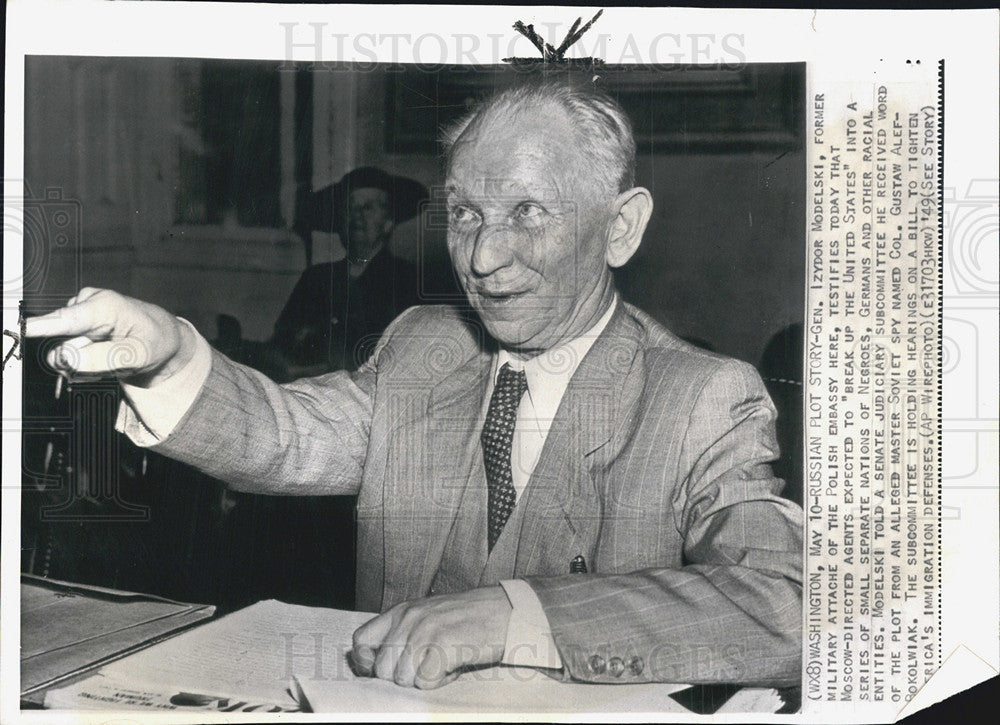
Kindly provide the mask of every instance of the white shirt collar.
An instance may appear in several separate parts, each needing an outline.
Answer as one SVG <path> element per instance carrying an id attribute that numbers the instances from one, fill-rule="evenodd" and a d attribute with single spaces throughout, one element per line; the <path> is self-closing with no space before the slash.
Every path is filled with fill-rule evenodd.
<path id="1" fill-rule="evenodd" d="M 494 384 L 500 368 L 507 362 L 515 370 L 524 369 L 528 389 L 527 394 L 536 416 L 543 419 L 553 419 L 569 382 L 580 363 L 610 322 L 618 304 L 617 295 L 609 308 L 593 326 L 581 335 L 558 346 L 527 360 L 519 360 L 501 348 L 494 361 L 492 380 Z"/>

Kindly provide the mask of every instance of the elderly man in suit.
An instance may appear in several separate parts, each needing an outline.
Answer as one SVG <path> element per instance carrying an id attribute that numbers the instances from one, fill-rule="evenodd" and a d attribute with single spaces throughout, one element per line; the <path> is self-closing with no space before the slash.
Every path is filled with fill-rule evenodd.
<path id="1" fill-rule="evenodd" d="M 752 367 L 692 347 L 616 296 L 612 272 L 636 252 L 652 210 L 650 193 L 633 182 L 635 147 L 627 117 L 610 97 L 588 84 L 551 81 L 515 87 L 492 98 L 447 134 L 448 246 L 472 311 L 443 306 L 410 308 L 389 326 L 369 360 L 355 372 L 342 371 L 281 386 L 209 349 L 190 326 L 159 308 L 109 291 L 85 289 L 62 310 L 28 321 L 28 333 L 75 336 L 52 354 L 52 364 L 66 371 L 110 371 L 118 344 L 131 346 L 129 367 L 111 370 L 122 379 L 126 396 L 118 426 L 136 441 L 194 465 L 242 490 L 287 494 L 358 493 L 358 608 L 382 613 L 355 632 L 354 655 L 360 668 L 405 686 L 434 687 L 452 680 L 464 667 L 502 662 L 560 669 L 565 677 L 597 683 L 678 682 L 796 683 L 800 664 L 801 510 L 784 498 L 768 464 L 777 457 L 773 406 Z"/>

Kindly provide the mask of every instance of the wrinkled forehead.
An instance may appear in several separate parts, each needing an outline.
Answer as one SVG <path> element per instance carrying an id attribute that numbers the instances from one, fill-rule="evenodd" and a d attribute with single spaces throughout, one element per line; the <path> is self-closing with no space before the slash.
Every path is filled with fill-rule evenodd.
<path id="1" fill-rule="evenodd" d="M 560 108 L 558 112 L 519 112 L 505 115 L 497 114 L 475 120 L 456 142 L 450 155 L 446 181 L 449 191 L 463 195 L 492 197 L 529 194 L 536 197 L 565 198 L 576 194 L 581 176 L 585 176 L 584 159 L 575 131 L 567 115 Z"/>
<path id="2" fill-rule="evenodd" d="M 517 150 L 502 157 L 492 157 L 488 154 L 478 155 L 471 152 L 453 164 L 447 180 L 448 195 L 474 200 L 521 199 L 525 198 L 557 200 L 569 195 L 571 191 L 569 180 L 563 173 L 558 160 L 529 155 Z"/>

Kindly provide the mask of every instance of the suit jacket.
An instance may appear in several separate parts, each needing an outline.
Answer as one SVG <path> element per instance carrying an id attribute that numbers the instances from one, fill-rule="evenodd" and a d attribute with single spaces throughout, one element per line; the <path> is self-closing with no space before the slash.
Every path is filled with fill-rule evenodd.
<path id="1" fill-rule="evenodd" d="M 798 682 L 801 650 L 801 509 L 778 495 L 782 484 L 767 464 L 779 455 L 773 434 L 775 412 L 758 375 L 750 365 L 695 349 L 631 306 L 621 303 L 609 324 L 580 364 L 565 393 L 536 468 L 523 495 L 510 575 L 528 580 L 543 605 L 569 677 L 596 682 L 726 682 L 784 684 Z M 358 606 L 377 611 L 442 588 L 439 573 L 463 495 L 482 460 L 478 435 L 494 345 L 475 319 L 450 307 L 413 307 L 391 323 L 371 358 L 353 374 L 342 371 L 281 386 L 215 352 L 210 375 L 193 406 L 158 450 L 198 467 L 241 490 L 285 494 L 358 494 Z M 590 574 L 568 574 L 568 562 L 580 552 L 588 559 Z"/>

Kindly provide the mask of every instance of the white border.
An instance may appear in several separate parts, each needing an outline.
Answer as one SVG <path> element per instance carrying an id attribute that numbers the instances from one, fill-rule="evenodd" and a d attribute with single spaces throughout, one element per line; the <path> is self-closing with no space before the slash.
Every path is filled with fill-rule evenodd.
<path id="1" fill-rule="evenodd" d="M 456 41 L 461 36 L 480 39 L 472 57 L 478 62 L 498 62 L 495 52 L 534 55 L 532 46 L 508 29 L 515 19 L 536 23 L 558 22 L 557 41 L 577 16 L 590 17 L 596 8 L 485 6 L 309 6 L 199 3 L 65 2 L 12 0 L 7 9 L 4 179 L 23 179 L 23 59 L 26 54 L 154 56 L 285 59 L 287 23 L 297 32 L 316 22 L 332 36 L 320 48 L 325 60 L 333 60 L 338 49 L 335 34 L 347 34 L 342 61 L 469 62 L 470 40 Z M 928 63 L 946 59 L 945 186 L 961 198 L 977 179 L 996 190 L 998 147 L 998 46 L 998 14 L 996 10 L 912 11 L 737 10 L 609 8 L 592 31 L 609 34 L 608 61 L 620 60 L 632 41 L 642 61 L 705 61 L 706 57 L 650 57 L 650 47 L 663 48 L 664 33 L 713 36 L 716 55 L 723 36 L 736 35 L 748 62 L 808 61 L 810 71 L 864 77 L 881 60 L 921 59 Z M 945 374 L 945 444 L 971 429 L 980 441 L 976 472 L 958 488 L 949 484 L 955 473 L 967 469 L 970 461 L 953 459 L 944 451 L 944 506 L 962 518 L 945 520 L 943 655 L 965 645 L 975 656 L 951 660 L 983 664 L 963 666 L 936 697 L 971 685 L 1000 668 L 997 517 L 997 329 L 977 326 L 979 356 L 975 361 L 976 376 Z M 0 655 L 4 674 L 0 691 L 1 722 L 107 721 L 106 715 L 17 712 L 19 508 L 20 369 L 15 363 L 6 373 L 3 416 L 3 462 L 2 515 L 2 593 Z M 955 250 L 969 240 L 951 239 L 946 228 L 945 338 L 969 308 L 997 310 L 997 294 L 967 296 L 952 283 L 949 267 L 961 263 Z M 16 293 L 5 284 L 21 266 L 21 237 L 5 228 L 4 329 L 16 329 Z M 977 247 L 986 273 L 996 265 L 996 224 Z M 367 39 L 379 36 L 436 34 L 450 41 L 397 42 Z M 952 419 L 948 416 L 951 401 L 979 407 L 975 418 Z M 177 714 L 141 714 L 142 722 L 177 722 Z M 315 60 L 315 47 L 295 47 L 294 59 Z M 983 201 L 995 219 L 997 200 Z M 112 719 L 134 721 L 137 716 L 121 712 Z"/>

